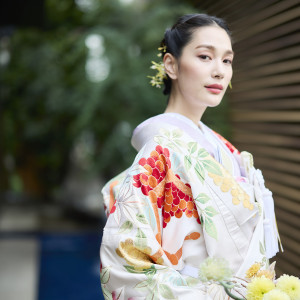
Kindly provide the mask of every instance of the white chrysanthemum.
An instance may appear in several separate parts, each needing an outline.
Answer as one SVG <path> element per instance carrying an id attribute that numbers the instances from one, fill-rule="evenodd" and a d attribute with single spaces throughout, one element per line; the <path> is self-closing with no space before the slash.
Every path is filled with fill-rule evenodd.
<path id="1" fill-rule="evenodd" d="M 230 269 L 226 260 L 222 258 L 208 258 L 200 265 L 199 270 L 199 278 L 204 282 L 212 280 L 213 281 L 220 281 L 227 280 L 232 276 L 232 272 Z"/>
<path id="2" fill-rule="evenodd" d="M 275 288 L 264 295 L 263 300 L 290 300 L 291 298 L 284 292 L 280 290 Z"/>
<path id="3" fill-rule="evenodd" d="M 292 300 L 300 300 L 300 282 L 299 278 L 295 277 L 296 276 L 283 275 L 277 280 L 276 287 L 279 289 L 283 291 L 287 294 L 288 294 L 291 299 Z"/>

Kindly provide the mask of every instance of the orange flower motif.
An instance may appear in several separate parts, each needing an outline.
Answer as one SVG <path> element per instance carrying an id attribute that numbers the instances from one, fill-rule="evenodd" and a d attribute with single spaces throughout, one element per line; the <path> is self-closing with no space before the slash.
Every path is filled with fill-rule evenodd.
<path id="1" fill-rule="evenodd" d="M 157 208 L 162 209 L 163 227 L 165 228 L 171 220 L 173 216 L 180 219 L 185 214 L 188 218 L 195 217 L 200 225 L 201 222 L 192 195 L 190 185 L 182 182 L 179 175 L 173 173 L 171 169 L 171 162 L 169 158 L 170 154 L 169 150 L 158 145 L 150 154 L 150 157 L 140 159 L 139 164 L 145 168 L 145 172 L 138 174 L 133 177 L 134 181 L 133 185 L 138 188 L 141 188 L 142 193 L 150 198 L 152 205 L 157 205 L 157 207 L 153 207 L 158 219 L 158 215 Z M 159 221 L 157 219 L 158 229 L 159 227 Z"/>
<path id="2" fill-rule="evenodd" d="M 173 265 L 177 265 L 182 256 L 182 246 L 180 249 L 176 251 L 177 252 L 173 254 L 166 251 L 164 251 L 164 252 L 170 261 Z M 192 233 L 186 236 L 184 240 L 196 240 L 200 238 L 200 233 L 198 232 L 192 232 Z"/>

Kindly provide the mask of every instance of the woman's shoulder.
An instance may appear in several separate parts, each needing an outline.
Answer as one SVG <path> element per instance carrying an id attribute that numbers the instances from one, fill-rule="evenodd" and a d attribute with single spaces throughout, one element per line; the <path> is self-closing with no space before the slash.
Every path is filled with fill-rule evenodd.
<path id="1" fill-rule="evenodd" d="M 179 119 L 178 114 L 164 113 L 152 117 L 147 119 L 141 123 L 134 129 L 131 141 L 132 146 L 138 151 L 139 151 L 148 143 L 154 140 L 158 136 L 164 136 L 162 133 L 170 132 L 175 130 L 184 132 L 185 131 L 182 127 L 182 120 Z"/>

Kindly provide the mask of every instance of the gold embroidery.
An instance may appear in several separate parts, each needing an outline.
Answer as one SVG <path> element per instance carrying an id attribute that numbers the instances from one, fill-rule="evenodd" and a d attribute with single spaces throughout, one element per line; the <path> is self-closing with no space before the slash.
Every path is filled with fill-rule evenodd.
<path id="1" fill-rule="evenodd" d="M 121 257 L 125 259 L 128 264 L 134 267 L 134 269 L 139 270 L 147 269 L 151 267 L 153 263 L 152 259 L 149 256 L 151 252 L 151 248 L 147 247 L 141 250 L 135 247 L 132 239 L 126 239 L 125 242 L 120 242 L 119 246 L 116 250 L 116 253 Z"/>
<path id="2" fill-rule="evenodd" d="M 240 204 L 242 202 L 244 207 L 250 210 L 253 210 L 254 206 L 250 201 L 250 197 L 238 184 L 231 176 L 227 171 L 221 170 L 223 171 L 221 176 L 208 172 L 208 176 L 212 178 L 215 184 L 215 185 L 220 186 L 221 191 L 225 193 L 231 191 L 232 198 L 232 202 L 235 206 L 236 205 Z"/>

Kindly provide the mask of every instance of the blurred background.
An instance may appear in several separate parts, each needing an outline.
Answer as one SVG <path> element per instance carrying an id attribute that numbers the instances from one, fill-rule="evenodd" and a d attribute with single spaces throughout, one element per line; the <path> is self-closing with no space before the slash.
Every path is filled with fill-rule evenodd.
<path id="1" fill-rule="evenodd" d="M 205 113 L 203 121 L 233 142 L 241 150 L 253 152 L 256 166 L 262 170 L 268 187 L 273 191 L 279 228 L 285 252 L 276 257 L 278 274 L 287 273 L 299 276 L 300 249 L 299 206 L 300 118 L 300 0 L 229 1 L 125 0 L 50 0 L 0 1 L 0 6 L 0 298 L 8 300 L 103 299 L 99 279 L 99 247 L 105 219 L 102 203 L 101 188 L 106 181 L 128 167 L 136 154 L 130 143 L 132 131 L 144 119 L 163 112 L 167 100 L 161 90 L 150 87 L 148 75 L 154 73 L 150 68 L 151 60 L 157 60 L 157 49 L 166 27 L 171 26 L 180 14 L 196 12 L 204 12 L 226 18 L 233 32 L 235 57 L 234 66 L 233 89 L 227 93 L 220 106 Z"/>

